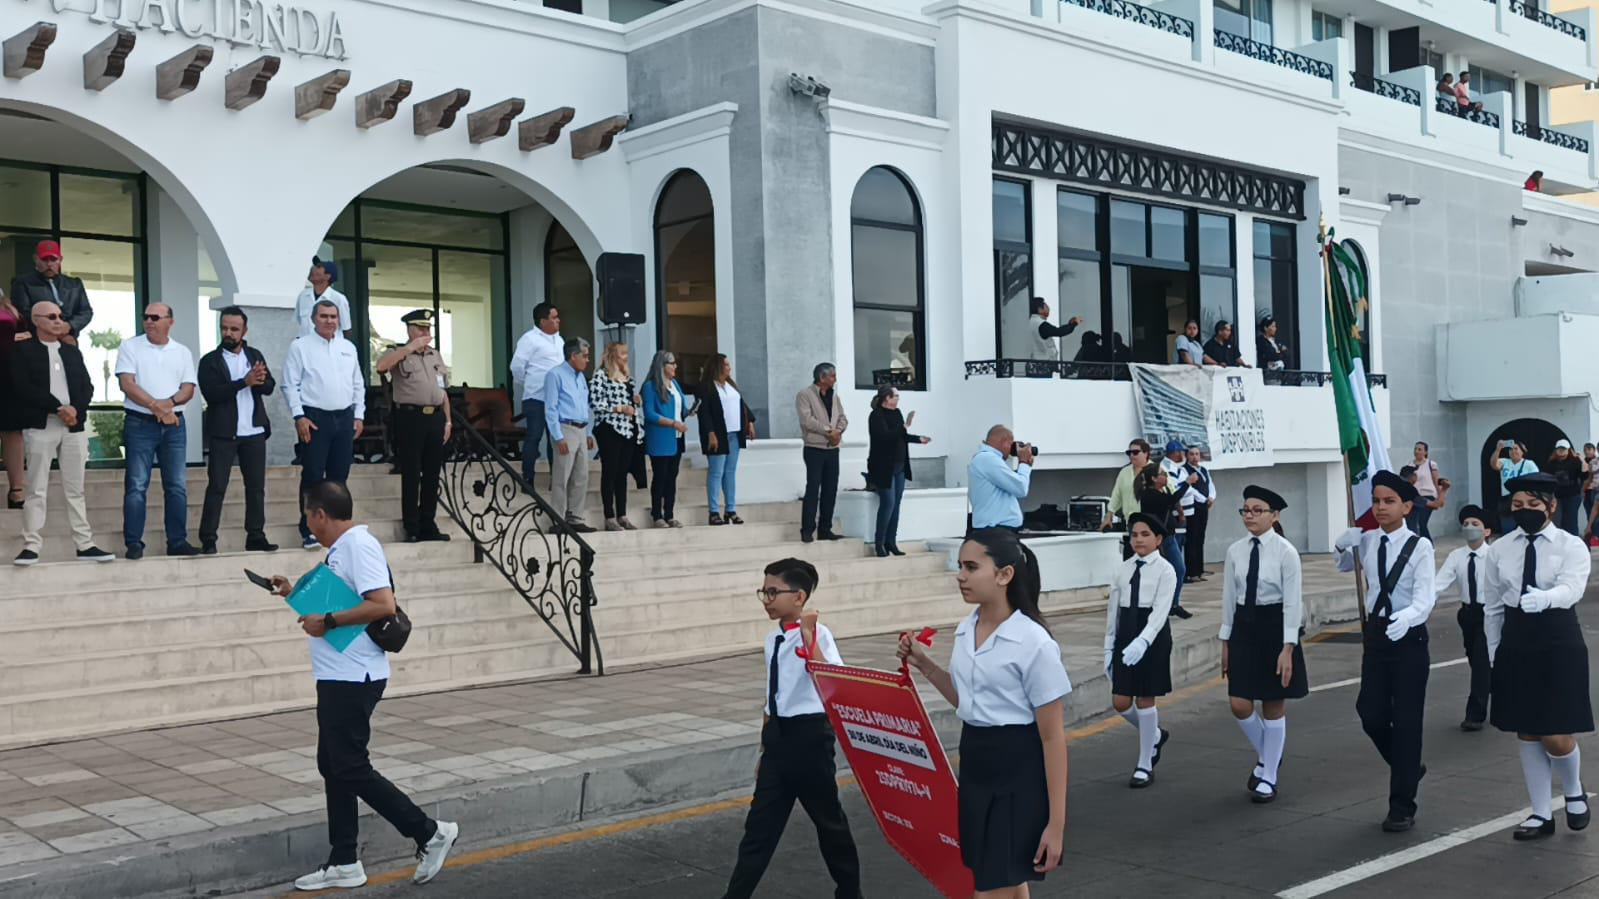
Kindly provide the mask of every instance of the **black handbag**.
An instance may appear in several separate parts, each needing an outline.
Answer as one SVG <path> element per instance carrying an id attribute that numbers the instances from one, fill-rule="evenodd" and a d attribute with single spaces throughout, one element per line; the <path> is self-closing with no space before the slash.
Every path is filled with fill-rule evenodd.
<path id="1" fill-rule="evenodd" d="M 365 630 L 367 634 L 379 648 L 388 653 L 398 653 L 403 650 L 411 634 L 412 626 L 410 619 L 399 605 L 396 596 L 396 609 L 395 614 L 370 623 Z M 390 568 L 391 591 L 396 589 L 391 566 Z"/>

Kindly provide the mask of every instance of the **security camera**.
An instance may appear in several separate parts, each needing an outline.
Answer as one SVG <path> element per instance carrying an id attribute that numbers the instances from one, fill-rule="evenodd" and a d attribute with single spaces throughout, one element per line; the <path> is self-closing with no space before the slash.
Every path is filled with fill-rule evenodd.
<path id="1" fill-rule="evenodd" d="M 790 73 L 788 81 L 790 90 L 796 94 L 808 96 L 818 101 L 828 99 L 832 89 L 812 76 L 803 76 L 797 73 Z"/>

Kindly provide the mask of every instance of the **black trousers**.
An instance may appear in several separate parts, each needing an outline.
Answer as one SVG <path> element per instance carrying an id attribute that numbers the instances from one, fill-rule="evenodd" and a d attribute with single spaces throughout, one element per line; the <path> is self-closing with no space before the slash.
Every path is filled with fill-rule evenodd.
<path id="1" fill-rule="evenodd" d="M 1389 640 L 1385 633 L 1390 619 L 1370 617 L 1366 624 L 1360 686 L 1356 707 L 1364 730 L 1390 768 L 1389 814 L 1414 817 L 1421 764 L 1423 715 L 1430 660 L 1426 625 L 1415 626 L 1397 643 Z"/>
<path id="2" fill-rule="evenodd" d="M 395 451 L 400 468 L 402 488 L 401 505 L 403 527 L 407 536 L 429 536 L 438 532 L 436 521 L 441 472 L 445 453 L 444 435 L 445 419 L 444 406 L 437 406 L 431 414 L 424 414 L 421 409 L 396 407 L 393 413 L 393 428 Z"/>
<path id="3" fill-rule="evenodd" d="M 678 478 L 682 457 L 682 452 L 671 456 L 651 456 L 651 520 L 661 521 L 674 519 L 674 513 Z"/>
<path id="4" fill-rule="evenodd" d="M 785 719 L 769 718 L 762 732 L 763 751 L 757 773 L 755 791 L 738 851 L 738 859 L 723 899 L 749 899 L 756 889 L 778 845 L 796 799 L 813 821 L 824 862 L 835 883 L 836 899 L 859 899 L 860 877 L 858 854 L 839 797 L 836 779 L 835 740 L 826 715 L 809 715 Z"/>
<path id="5" fill-rule="evenodd" d="M 1492 679 L 1492 666 L 1489 659 L 1484 627 L 1484 610 L 1482 604 L 1470 605 L 1462 603 L 1457 612 L 1457 621 L 1461 629 L 1463 642 L 1470 669 L 1470 685 L 1464 720 L 1474 722 L 1484 722 L 1487 718 Z"/>
<path id="6" fill-rule="evenodd" d="M 1209 508 L 1205 503 L 1196 502 L 1187 520 L 1187 533 L 1185 547 L 1185 560 L 1188 577 L 1197 577 L 1204 572 L 1204 545 L 1208 524 Z"/>
<path id="7" fill-rule="evenodd" d="M 600 490 L 605 519 L 626 517 L 628 483 L 632 468 L 633 453 L 638 449 L 632 438 L 626 437 L 605 423 L 595 426 L 594 433 L 601 463 Z"/>
<path id="8" fill-rule="evenodd" d="M 438 827 L 420 808 L 372 767 L 367 749 L 371 734 L 370 720 L 386 686 L 386 680 L 362 682 L 317 681 L 317 716 L 318 726 L 317 765 L 324 780 L 330 847 L 329 865 L 349 865 L 358 861 L 358 798 L 420 847 L 432 838 Z"/>
<path id="9" fill-rule="evenodd" d="M 801 532 L 805 535 L 832 533 L 837 487 L 839 477 L 840 453 L 838 449 L 824 449 L 805 447 L 802 452 L 806 471 L 806 486 L 802 506 Z"/>
<path id="10" fill-rule="evenodd" d="M 202 544 L 216 543 L 222 510 L 233 465 L 237 459 L 245 489 L 245 525 L 248 541 L 265 543 L 265 496 L 266 436 L 257 436 L 239 439 L 208 438 L 208 480 L 199 531 Z"/>

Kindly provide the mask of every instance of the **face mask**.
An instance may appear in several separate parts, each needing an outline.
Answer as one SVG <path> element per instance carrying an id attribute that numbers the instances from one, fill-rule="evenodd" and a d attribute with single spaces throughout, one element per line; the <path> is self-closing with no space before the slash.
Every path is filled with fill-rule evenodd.
<path id="1" fill-rule="evenodd" d="M 1462 534 L 1468 542 L 1475 543 L 1484 539 L 1486 533 L 1483 527 L 1476 526 L 1464 526 L 1462 529 Z"/>
<path id="2" fill-rule="evenodd" d="M 1548 515 L 1542 510 L 1527 508 L 1511 511 L 1511 517 L 1524 532 L 1530 534 L 1536 533 L 1544 527 L 1549 520 Z"/>

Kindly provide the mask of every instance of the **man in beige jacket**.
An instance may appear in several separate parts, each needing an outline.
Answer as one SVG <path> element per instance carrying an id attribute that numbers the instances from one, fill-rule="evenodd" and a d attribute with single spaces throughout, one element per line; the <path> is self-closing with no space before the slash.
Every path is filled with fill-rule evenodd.
<path id="1" fill-rule="evenodd" d="M 813 369 L 813 384 L 800 391 L 796 398 L 796 407 L 803 440 L 803 454 L 806 471 L 806 486 L 802 509 L 801 536 L 803 542 L 810 543 L 815 539 L 838 540 L 843 538 L 833 531 L 833 517 L 839 473 L 841 440 L 849 422 L 835 389 L 837 379 L 835 366 L 822 362 Z"/>

